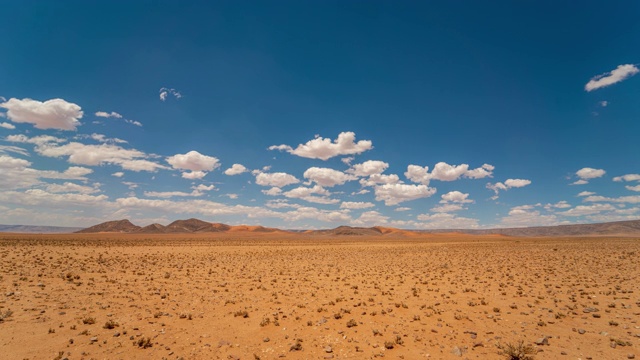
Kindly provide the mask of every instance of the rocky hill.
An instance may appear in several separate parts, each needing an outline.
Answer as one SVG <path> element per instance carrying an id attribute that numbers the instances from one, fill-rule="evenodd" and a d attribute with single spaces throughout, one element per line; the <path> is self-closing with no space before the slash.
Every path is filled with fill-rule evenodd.
<path id="1" fill-rule="evenodd" d="M 94 233 L 105 232 L 126 233 L 130 233 L 138 231 L 140 227 L 133 224 L 127 219 L 120 220 L 110 221 L 103 223 L 84 229 L 77 231 L 77 233 Z"/>

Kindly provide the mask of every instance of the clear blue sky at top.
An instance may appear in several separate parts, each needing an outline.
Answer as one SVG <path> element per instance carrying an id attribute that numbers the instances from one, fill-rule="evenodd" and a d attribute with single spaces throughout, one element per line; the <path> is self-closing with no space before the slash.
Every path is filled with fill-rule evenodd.
<path id="1" fill-rule="evenodd" d="M 412 210 L 401 213 L 375 199 L 375 191 L 359 196 L 350 194 L 361 188 L 356 180 L 330 190 L 335 200 L 371 202 L 376 206 L 347 212 L 356 226 L 361 213 L 375 211 L 390 225 L 419 227 L 418 214 L 431 214 L 445 192 L 461 191 L 474 200 L 454 216 L 476 219 L 478 226 L 509 226 L 504 219 L 514 207 L 527 206 L 529 224 L 581 222 L 638 217 L 631 209 L 639 203 L 610 200 L 639 193 L 624 188 L 638 184 L 611 181 L 613 177 L 640 173 L 639 112 L 640 76 L 589 92 L 584 90 L 586 82 L 623 64 L 638 64 L 640 41 L 639 3 L 632 2 L 511 1 L 477 2 L 245 1 L 241 2 L 9 1 L 3 3 L 3 54 L 0 58 L 0 97 L 43 101 L 60 98 L 83 107 L 84 115 L 76 133 L 38 129 L 19 123 L 14 130 L 0 128 L 0 137 L 21 133 L 30 136 L 49 134 L 60 137 L 97 133 L 129 141 L 123 146 L 162 156 L 157 161 L 167 166 L 164 158 L 193 150 L 220 159 L 221 166 L 201 180 L 218 189 L 202 197 L 223 204 L 261 207 L 278 197 L 264 195 L 250 173 L 229 177 L 222 172 L 236 162 L 252 170 L 271 165 L 271 172 L 286 172 L 303 181 L 303 172 L 313 166 L 347 171 L 339 156 L 326 161 L 266 149 L 272 145 L 287 144 L 295 147 L 319 136 L 334 139 L 342 132 L 353 131 L 357 140 L 372 140 L 374 149 L 358 154 L 352 164 L 378 159 L 390 165 L 384 174 L 397 174 L 404 183 L 413 184 L 403 175 L 409 164 L 432 167 L 439 162 L 476 168 L 486 163 L 496 166 L 491 178 L 430 182 L 437 194 L 399 204 Z M 86 182 L 99 182 L 107 203 L 132 194 L 143 199 L 143 191 L 187 191 L 200 182 L 184 180 L 177 171 L 126 172 L 125 178 L 146 185 L 130 190 L 110 174 L 119 170 L 116 165 L 96 166 Z M 184 216 L 134 208 L 119 212 L 108 204 L 103 211 L 74 208 L 82 223 L 123 214 L 136 219 L 176 219 Z M 203 219 L 285 226 L 326 227 L 336 225 L 330 221 L 268 217 L 249 218 L 238 214 L 214 216 L 203 214 Z M 0 223 L 27 221 L 75 223 L 73 216 L 62 219 L 23 217 L 26 206 L 9 202 L 0 208 Z M 64 158 L 40 157 L 34 148 L 0 140 L 0 145 L 20 145 L 31 151 L 28 159 L 36 168 L 63 170 L 70 165 Z M 114 120 L 92 125 L 96 111 L 113 111 L 144 124 L 141 128 Z M 527 178 L 531 185 L 500 192 L 498 200 L 486 184 Z M 560 214 L 576 207 L 611 204 L 617 211 L 571 216 Z M 572 185 L 580 168 L 604 169 L 607 174 L 582 185 Z M 338 209 L 340 204 L 314 204 L 290 197 L 289 202 L 329 212 Z M 163 87 L 178 89 L 184 97 L 161 102 L 157 92 Z M 591 191 L 612 201 L 585 203 L 580 191 Z M 572 206 L 544 211 L 542 205 L 565 201 Z M 221 197 L 226 192 L 241 195 L 236 199 Z M 47 183 L 37 183 L 32 188 L 45 188 Z M 175 202 L 194 200 L 174 197 Z M 20 191 L 6 186 L 4 191 Z"/>

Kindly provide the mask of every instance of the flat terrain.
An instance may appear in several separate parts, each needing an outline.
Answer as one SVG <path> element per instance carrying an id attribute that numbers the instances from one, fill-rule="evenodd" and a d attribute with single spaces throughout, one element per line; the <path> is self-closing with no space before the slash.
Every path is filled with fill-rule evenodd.
<path id="1" fill-rule="evenodd" d="M 343 359 L 398 358 L 409 359 L 504 359 L 495 344 L 517 343 L 520 339 L 536 348 L 535 359 L 640 359 L 640 240 L 636 238 L 514 238 L 498 236 L 441 235 L 387 236 L 370 237 L 237 233 L 189 235 L 105 234 L 36 235 L 0 234 L 0 358 L 7 359 Z"/>

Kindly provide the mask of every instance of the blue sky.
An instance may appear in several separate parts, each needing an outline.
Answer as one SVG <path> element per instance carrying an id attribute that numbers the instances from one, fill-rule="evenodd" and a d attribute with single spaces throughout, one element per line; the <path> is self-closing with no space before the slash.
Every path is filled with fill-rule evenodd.
<path id="1" fill-rule="evenodd" d="M 324 1 L 235 2 L 15 1 L 3 3 L 3 52 L 0 67 L 0 223 L 83 226 L 126 217 L 141 225 L 191 217 L 232 224 L 257 224 L 287 228 L 326 228 L 342 225 L 412 228 L 475 228 L 544 225 L 636 219 L 640 217 L 640 75 L 640 22 L 636 21 L 640 5 L 634 2 L 512 2 L 430 2 Z"/>

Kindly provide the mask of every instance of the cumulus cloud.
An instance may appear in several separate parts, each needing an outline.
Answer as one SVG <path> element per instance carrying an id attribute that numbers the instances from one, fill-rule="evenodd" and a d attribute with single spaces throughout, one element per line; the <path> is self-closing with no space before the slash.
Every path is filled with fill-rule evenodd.
<path id="1" fill-rule="evenodd" d="M 505 191 L 511 188 L 519 188 L 527 186 L 532 183 L 530 180 L 522 179 L 507 179 L 504 183 L 498 182 L 494 184 L 491 183 L 487 183 L 486 188 L 494 191 L 496 195 L 492 199 L 497 199 L 499 191 Z"/>
<path id="2" fill-rule="evenodd" d="M 360 164 L 356 164 L 351 167 L 347 172 L 356 176 L 360 176 L 361 177 L 373 175 L 380 174 L 386 170 L 389 166 L 389 164 L 385 162 L 376 160 L 369 160 Z"/>
<path id="3" fill-rule="evenodd" d="M 600 213 L 604 211 L 609 211 L 617 209 L 609 204 L 595 204 L 593 205 L 579 205 L 569 210 L 557 213 L 557 214 L 565 216 L 575 217 Z"/>
<path id="4" fill-rule="evenodd" d="M 309 141 L 305 144 L 300 144 L 294 149 L 288 145 L 274 145 L 267 148 L 270 150 L 276 150 L 285 151 L 294 155 L 306 158 L 326 160 L 333 157 L 343 155 L 353 155 L 362 153 L 373 148 L 371 140 L 362 140 L 355 143 L 355 133 L 351 132 L 341 132 L 336 140 L 332 142 L 331 138 L 323 138 L 317 135 L 315 139 Z"/>
<path id="5" fill-rule="evenodd" d="M 341 203 L 340 208 L 343 209 L 363 209 L 373 207 L 375 206 L 375 204 L 368 202 L 351 202 L 345 201 Z"/>
<path id="6" fill-rule="evenodd" d="M 95 116 L 99 117 L 108 118 L 118 118 L 118 119 L 122 118 L 122 115 L 116 112 L 109 112 L 99 111 L 95 113 Z"/>
<path id="7" fill-rule="evenodd" d="M 625 203 L 640 203 L 640 195 L 624 196 L 615 198 L 593 195 L 595 196 L 588 196 L 582 200 L 585 202 L 604 202 Z"/>
<path id="8" fill-rule="evenodd" d="M 327 204 L 334 204 L 339 202 L 340 200 L 336 199 L 332 199 L 328 198 L 330 192 L 318 185 L 316 185 L 310 188 L 306 187 L 298 187 L 291 190 L 283 193 L 284 196 L 290 198 L 302 199 L 303 200 L 314 203 Z"/>
<path id="9" fill-rule="evenodd" d="M 625 188 L 631 191 L 640 192 L 640 185 L 635 185 L 637 186 L 625 186 Z"/>
<path id="10" fill-rule="evenodd" d="M 183 96 L 182 95 L 181 93 L 175 89 L 171 88 L 162 87 L 159 91 L 159 96 L 160 100 L 164 102 L 169 97 L 167 96 L 172 95 L 174 98 L 179 99 Z"/>
<path id="11" fill-rule="evenodd" d="M 34 144 L 40 146 L 44 144 L 51 143 L 62 143 L 67 141 L 66 139 L 58 138 L 53 136 L 47 135 L 43 135 L 30 138 L 22 134 L 12 135 L 6 137 L 6 140 L 10 142 L 25 143 Z"/>
<path id="12" fill-rule="evenodd" d="M 430 211 L 433 212 L 445 213 L 459 211 L 464 209 L 464 208 L 461 204 L 457 204 L 445 203 L 443 205 L 437 206 L 431 209 Z"/>
<path id="13" fill-rule="evenodd" d="M 436 188 L 431 188 L 424 185 L 394 184 L 385 184 L 374 187 L 375 197 L 377 201 L 384 201 L 385 205 L 396 205 L 402 202 L 409 201 L 421 198 L 429 197 L 436 193 Z"/>
<path id="14" fill-rule="evenodd" d="M 126 119 L 125 122 L 136 126 L 141 127 L 143 126 L 142 123 L 141 123 L 138 121 Z"/>
<path id="15" fill-rule="evenodd" d="M 166 158 L 166 160 L 174 169 L 185 170 L 190 170 L 182 172 L 182 177 L 188 179 L 201 179 L 206 175 L 208 171 L 212 171 L 220 166 L 218 158 L 204 155 L 196 151 L 190 151 L 185 154 L 177 154 Z"/>
<path id="16" fill-rule="evenodd" d="M 7 155 L 0 155 L 0 172 L 3 176 L 0 176 L 0 189 L 5 190 L 28 188 L 42 183 L 42 179 L 82 180 L 83 181 L 87 180 L 86 175 L 92 173 L 91 169 L 80 167 L 71 167 L 62 172 L 47 170 L 40 170 L 31 168 L 32 162 Z"/>
<path id="17" fill-rule="evenodd" d="M 593 77 L 585 86 L 585 90 L 589 92 L 595 90 L 605 87 L 609 86 L 622 81 L 638 73 L 639 69 L 635 65 L 631 64 L 623 64 L 625 65 L 620 65 L 615 69 L 609 72 Z"/>
<path id="18" fill-rule="evenodd" d="M 459 191 L 452 191 L 442 195 L 440 203 L 454 202 L 455 203 L 471 203 L 474 201 L 469 199 L 468 198 L 469 194 L 467 193 L 463 193 Z"/>
<path id="19" fill-rule="evenodd" d="M 231 176 L 238 175 L 247 172 L 248 170 L 246 167 L 240 164 L 233 164 L 232 166 L 224 171 L 224 174 Z"/>
<path id="20" fill-rule="evenodd" d="M 454 181 L 459 179 L 462 177 L 473 179 L 479 179 L 493 176 L 492 175 L 495 167 L 489 164 L 485 164 L 478 168 L 474 169 L 469 169 L 469 164 L 451 165 L 444 162 L 439 162 L 434 167 L 430 174 L 428 165 L 424 167 L 417 165 L 408 165 L 405 175 L 409 180 L 416 183 L 420 183 L 427 186 L 431 180 L 448 181 Z"/>
<path id="21" fill-rule="evenodd" d="M 51 184 L 47 185 L 46 190 L 51 193 L 73 193 L 90 194 L 95 193 L 100 191 L 97 186 L 91 186 L 81 185 L 69 182 L 65 182 L 62 184 Z"/>
<path id="22" fill-rule="evenodd" d="M 36 147 L 36 152 L 43 156 L 57 158 L 67 156 L 70 163 L 75 164 L 94 166 L 106 164 L 114 164 L 119 166 L 126 170 L 137 171 L 147 171 L 152 172 L 161 169 L 166 169 L 167 167 L 145 159 L 147 155 L 139 150 L 133 149 L 125 149 L 119 146 L 110 144 L 88 145 L 76 142 L 72 142 L 62 145 L 51 143 L 45 143 Z"/>
<path id="23" fill-rule="evenodd" d="M 119 178 L 123 176 L 125 174 L 122 172 L 116 172 L 112 174 L 112 176 L 117 177 Z"/>
<path id="24" fill-rule="evenodd" d="M 362 213 L 359 217 L 351 222 L 353 225 L 362 226 L 373 226 L 385 224 L 388 222 L 389 217 L 382 214 L 376 211 L 367 211 Z"/>
<path id="25" fill-rule="evenodd" d="M 260 172 L 256 175 L 256 179 L 255 183 L 262 186 L 269 186 L 281 188 L 282 187 L 300 182 L 295 176 L 282 172 L 268 173 Z"/>
<path id="26" fill-rule="evenodd" d="M 378 184 L 395 184 L 401 182 L 397 174 L 371 174 L 368 178 L 364 178 L 360 179 L 359 183 L 364 187 L 372 187 Z"/>
<path id="27" fill-rule="evenodd" d="M 576 196 L 581 197 L 588 196 L 596 194 L 594 192 L 584 191 L 582 192 L 581 192 Z"/>
<path id="28" fill-rule="evenodd" d="M 2 122 L 1 124 L 0 122 L 0 127 L 11 130 L 15 129 L 15 126 L 11 124 L 6 122 Z"/>
<path id="29" fill-rule="evenodd" d="M 614 177 L 613 180 L 613 181 L 618 182 L 627 181 L 625 182 L 636 181 L 640 181 L 640 174 L 626 174 L 626 175 Z"/>
<path id="30" fill-rule="evenodd" d="M 314 182 L 319 185 L 325 187 L 332 187 L 337 185 L 341 185 L 348 181 L 356 180 L 358 178 L 352 175 L 346 174 L 340 171 L 328 168 L 311 167 L 305 171 L 303 175 L 305 179 L 309 179 L 310 181 Z"/>
<path id="31" fill-rule="evenodd" d="M 572 183 L 578 185 L 587 183 L 589 179 L 599 178 L 603 176 L 606 172 L 605 170 L 601 169 L 596 169 L 587 167 L 577 170 L 576 175 L 581 179 L 577 181 L 583 180 L 580 184 Z"/>
<path id="32" fill-rule="evenodd" d="M 424 229 L 469 229 L 478 227 L 478 220 L 473 218 L 459 217 L 453 214 L 447 213 L 437 213 L 433 214 L 422 214 L 417 216 L 417 219 L 424 222 L 415 226 Z"/>
<path id="33" fill-rule="evenodd" d="M 84 116 L 80 106 L 76 104 L 68 102 L 62 99 L 53 99 L 42 102 L 26 98 L 21 100 L 16 98 L 12 98 L 5 102 L 0 103 L 0 107 L 7 109 L 6 117 L 10 120 L 16 123 L 28 123 L 33 124 L 35 128 L 42 129 L 75 130 L 81 124 L 79 120 Z"/>
<path id="34" fill-rule="evenodd" d="M 351 221 L 351 217 L 348 212 L 348 210 L 338 210 L 340 211 L 324 210 L 318 209 L 314 207 L 301 206 L 282 214 L 285 220 L 292 222 L 296 222 L 305 219 L 311 219 L 326 222 L 336 223 L 335 222 L 345 223 Z"/>
<path id="35" fill-rule="evenodd" d="M 109 199 L 107 195 L 94 195 L 78 193 L 53 193 L 40 189 L 29 189 L 23 192 L 13 191 L 0 192 L 0 203 L 5 203 L 18 204 L 22 206 L 38 206 L 64 209 L 73 206 L 78 206 L 93 207 L 101 205 L 105 205 L 105 201 Z"/>
<path id="36" fill-rule="evenodd" d="M 519 227 L 542 226 L 547 226 L 560 224 L 558 218 L 552 214 L 542 214 L 537 210 L 533 210 L 534 206 L 524 205 L 526 206 L 520 206 L 514 207 L 509 211 L 508 216 L 503 217 L 501 220 L 501 225 L 507 227 Z"/>
<path id="37" fill-rule="evenodd" d="M 398 207 L 394 209 L 394 211 L 399 212 L 409 211 L 412 209 L 408 207 Z"/>

